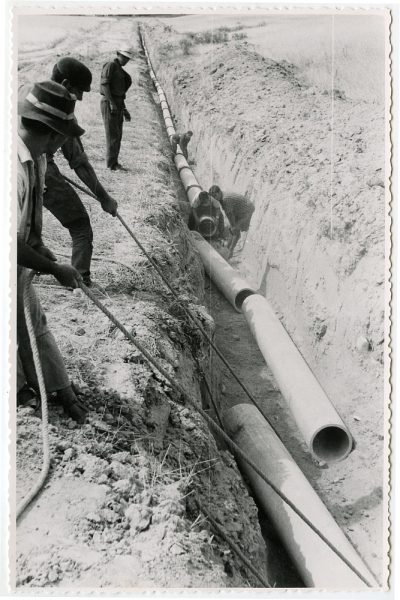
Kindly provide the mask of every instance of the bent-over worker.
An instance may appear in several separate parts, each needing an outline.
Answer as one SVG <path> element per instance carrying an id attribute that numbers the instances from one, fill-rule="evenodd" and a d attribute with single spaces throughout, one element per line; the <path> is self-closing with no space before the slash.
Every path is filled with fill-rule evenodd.
<path id="1" fill-rule="evenodd" d="M 101 77 L 100 92 L 102 96 L 101 101 L 101 111 L 106 133 L 106 163 L 108 168 L 112 170 L 123 169 L 118 160 L 121 143 L 123 128 L 123 120 L 130 121 L 131 117 L 125 105 L 125 101 L 126 93 L 132 83 L 131 77 L 123 68 L 133 56 L 132 50 L 117 50 L 117 57 L 113 60 L 104 64 L 102 70 Z"/>
<path id="2" fill-rule="evenodd" d="M 209 190 L 209 194 L 215 198 L 221 205 L 227 217 L 230 224 L 230 238 L 228 244 L 228 258 L 231 258 L 234 250 L 242 232 L 248 232 L 252 216 L 255 209 L 253 203 L 244 196 L 233 192 L 223 192 L 217 185 L 213 185 Z"/>
<path id="3" fill-rule="evenodd" d="M 19 122 L 18 127 L 17 195 L 18 205 L 17 260 L 17 341 L 18 346 L 17 371 L 17 392 L 22 394 L 25 387 L 30 386 L 38 393 L 38 384 L 23 306 L 23 289 L 29 269 L 54 275 L 61 284 L 75 289 L 82 279 L 79 272 L 72 266 L 65 264 L 58 264 L 54 255 L 44 244 L 42 238 L 42 206 L 46 167 L 46 152 L 54 153 L 65 141 L 68 136 L 81 136 L 84 132 L 74 117 L 75 102 L 65 87 L 52 81 L 45 81 L 35 84 L 27 90 L 25 98 L 20 98 L 18 105 Z M 55 340 L 47 325 L 46 316 L 31 284 L 30 287 L 30 310 L 47 392 L 57 394 L 57 398 L 69 415 L 78 422 L 83 423 L 88 411 L 76 396 Z"/>

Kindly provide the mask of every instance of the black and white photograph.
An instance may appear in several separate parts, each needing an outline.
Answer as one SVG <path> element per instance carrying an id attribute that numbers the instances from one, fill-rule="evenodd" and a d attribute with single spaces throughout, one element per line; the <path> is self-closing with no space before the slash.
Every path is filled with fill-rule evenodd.
<path id="1" fill-rule="evenodd" d="M 11 100 L 12 119 L 10 267 L 9 426 L 10 433 L 8 587 L 17 595 L 117 593 L 150 590 L 252 591 L 325 592 L 384 592 L 391 588 L 390 497 L 392 314 L 392 106 L 391 9 L 383 7 L 288 6 L 204 5 L 118 5 L 14 3 L 12 14 Z"/>

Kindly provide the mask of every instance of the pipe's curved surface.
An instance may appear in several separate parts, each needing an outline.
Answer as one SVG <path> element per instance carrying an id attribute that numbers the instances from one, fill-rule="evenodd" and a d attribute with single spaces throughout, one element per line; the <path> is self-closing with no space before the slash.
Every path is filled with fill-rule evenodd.
<path id="1" fill-rule="evenodd" d="M 227 433 L 256 464 L 267 473 L 273 483 L 294 502 L 297 506 L 312 522 L 322 532 L 373 587 L 378 587 L 373 576 L 309 483 L 287 450 L 257 409 L 249 404 L 240 404 L 224 412 L 222 418 Z M 349 590 L 363 589 L 367 586 L 307 525 L 245 462 L 239 461 L 242 469 L 248 478 L 255 495 L 259 503 L 272 520 L 288 552 L 307 586 L 321 588 Z"/>
<path id="2" fill-rule="evenodd" d="M 243 300 L 242 311 L 264 358 L 273 374 L 303 437 L 308 445 L 313 456 L 320 461 L 335 462 L 346 458 L 352 449 L 352 436 L 309 367 L 266 299 L 257 293 Z"/>
<path id="3" fill-rule="evenodd" d="M 237 311 L 241 312 L 243 301 L 247 297 L 257 292 L 243 279 L 239 276 L 237 271 L 230 266 L 222 257 L 200 234 L 196 232 L 192 232 L 192 238 L 201 258 L 206 271 L 209 276 Z"/>
<path id="4" fill-rule="evenodd" d="M 196 214 L 197 209 L 193 208 L 193 204 L 199 193 L 202 189 L 188 163 L 179 145 L 177 145 L 177 150 L 174 157 L 174 161 L 186 193 L 194 214 L 197 228 L 201 235 L 208 239 L 213 237 L 217 233 L 218 229 L 219 216 L 215 216 L 211 210 L 206 214 Z M 146 47 L 142 33 L 139 27 L 141 42 L 147 59 L 150 75 L 158 94 L 162 112 L 167 132 L 171 144 L 171 139 L 176 133 L 167 100 L 164 92 L 157 79 L 151 63 L 150 57 Z"/>

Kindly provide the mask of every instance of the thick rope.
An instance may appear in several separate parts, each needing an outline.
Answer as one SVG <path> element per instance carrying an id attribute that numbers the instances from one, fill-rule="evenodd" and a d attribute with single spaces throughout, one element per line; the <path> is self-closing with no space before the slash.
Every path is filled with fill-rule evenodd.
<path id="1" fill-rule="evenodd" d="M 16 514 L 17 521 L 42 488 L 48 475 L 50 466 L 50 455 L 48 425 L 48 414 L 47 395 L 36 338 L 30 311 L 32 283 L 33 278 L 35 275 L 35 271 L 30 271 L 26 276 L 24 281 L 23 298 L 24 313 L 30 340 L 34 364 L 38 381 L 41 399 L 41 403 L 42 419 L 41 424 L 42 428 L 43 460 L 41 472 L 36 482 L 17 507 Z"/>
<path id="2" fill-rule="evenodd" d="M 261 406 L 256 400 L 248 388 L 235 372 L 233 368 L 225 357 L 215 344 L 204 328 L 199 320 L 194 314 L 181 300 L 179 296 L 161 270 L 146 250 L 140 241 L 128 225 L 121 215 L 117 212 L 116 216 L 151 264 L 174 297 L 178 301 L 189 318 L 196 326 L 224 364 L 230 373 L 246 394 L 250 400 L 259 411 L 278 437 L 281 438 L 274 425 L 270 420 Z M 96 196 L 91 192 L 67 177 L 63 175 L 64 179 L 86 194 L 96 199 Z"/>
<path id="3" fill-rule="evenodd" d="M 221 436 L 233 454 L 237 456 L 247 463 L 260 477 L 281 499 L 285 504 L 289 506 L 298 517 L 305 522 L 314 533 L 348 566 L 351 571 L 355 573 L 366 586 L 371 587 L 371 585 L 361 572 L 350 562 L 310 520 L 268 477 L 257 465 L 217 424 L 202 408 L 198 406 L 196 400 L 173 378 L 169 374 L 164 368 L 149 352 L 125 327 L 96 297 L 82 282 L 80 286 L 83 291 L 93 302 L 135 346 L 143 355 L 151 365 L 157 369 L 164 378 L 168 381 L 179 397 L 184 397 L 192 408 L 194 408 L 204 419 L 213 431 Z M 172 398 L 175 403 L 177 401 Z"/>
<path id="4" fill-rule="evenodd" d="M 270 583 L 266 577 L 265 577 L 258 571 L 244 554 L 236 543 L 232 541 L 225 531 L 216 521 L 205 507 L 198 501 L 196 502 L 200 511 L 203 512 L 219 536 L 225 540 L 225 541 L 230 547 L 237 555 L 247 567 L 251 572 L 265 588 L 270 588 L 272 587 Z"/>
<path id="5" fill-rule="evenodd" d="M 116 264 L 117 266 L 121 266 L 129 270 L 136 275 L 137 273 L 134 268 L 120 261 L 115 260 L 98 256 L 92 255 L 90 259 L 96 261 L 101 262 L 105 262 L 113 264 Z M 61 257 L 70 259 L 70 255 L 54 250 L 55 253 Z"/>

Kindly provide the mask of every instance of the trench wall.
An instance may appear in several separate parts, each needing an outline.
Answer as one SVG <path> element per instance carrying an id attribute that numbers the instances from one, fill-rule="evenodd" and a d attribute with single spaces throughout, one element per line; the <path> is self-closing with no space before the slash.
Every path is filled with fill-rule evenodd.
<path id="1" fill-rule="evenodd" d="M 269 299 L 283 323 L 332 400 L 354 431 L 358 426 L 352 418 L 367 408 L 371 419 L 368 428 L 382 425 L 385 267 L 384 221 L 385 217 L 384 184 L 384 111 L 382 105 L 349 100 L 336 89 L 333 93 L 300 84 L 293 66 L 264 58 L 252 51 L 246 43 L 235 43 L 194 46 L 186 56 L 178 43 L 183 36 L 166 31 L 163 25 L 145 24 L 146 41 L 157 76 L 166 94 L 179 131 L 191 129 L 194 133 L 188 152 L 195 162 L 193 169 L 201 185 L 206 189 L 212 184 L 247 194 L 256 205 L 245 249 L 234 264 Z"/>

